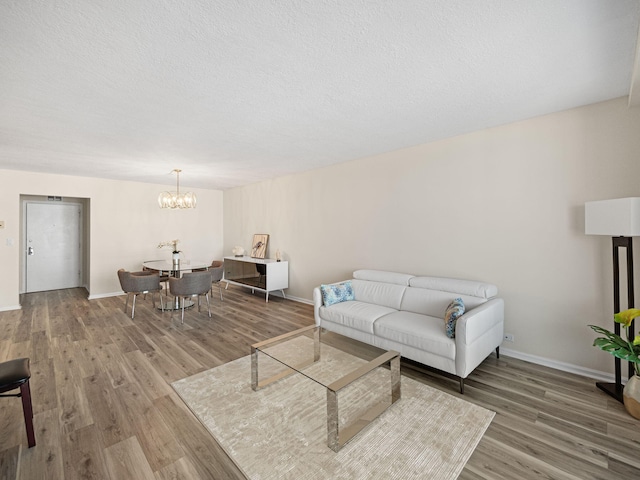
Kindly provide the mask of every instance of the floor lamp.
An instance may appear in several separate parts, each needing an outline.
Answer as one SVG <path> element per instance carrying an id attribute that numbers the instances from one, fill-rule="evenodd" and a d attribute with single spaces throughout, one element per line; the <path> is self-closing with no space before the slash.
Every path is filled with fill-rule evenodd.
<path id="1" fill-rule="evenodd" d="M 621 311 L 620 272 L 619 251 L 622 247 L 626 250 L 627 298 L 627 308 L 634 308 L 633 247 L 633 236 L 640 236 L 640 198 L 633 197 L 601 201 L 587 202 L 585 206 L 585 235 L 606 235 L 612 237 L 613 257 L 613 277 L 614 313 Z M 622 367 L 621 360 L 614 356 L 615 366 L 615 383 L 596 382 L 599 388 L 619 401 L 623 402 Z M 634 373 L 633 364 L 628 361 L 629 379 Z M 614 332 L 620 336 L 620 324 L 614 322 Z M 633 338 L 634 332 L 634 325 L 632 321 L 629 332 Z"/>

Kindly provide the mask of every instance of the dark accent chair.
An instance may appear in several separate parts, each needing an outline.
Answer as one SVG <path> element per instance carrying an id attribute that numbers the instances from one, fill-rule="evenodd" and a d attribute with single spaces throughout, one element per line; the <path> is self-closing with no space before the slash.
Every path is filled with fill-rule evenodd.
<path id="1" fill-rule="evenodd" d="M 33 423 L 33 412 L 29 382 L 30 378 L 30 358 L 20 358 L 0 363 L 0 397 L 21 397 L 28 443 L 28 447 L 30 448 L 36 445 Z M 20 393 L 10 394 L 3 393 L 20 388 Z"/>

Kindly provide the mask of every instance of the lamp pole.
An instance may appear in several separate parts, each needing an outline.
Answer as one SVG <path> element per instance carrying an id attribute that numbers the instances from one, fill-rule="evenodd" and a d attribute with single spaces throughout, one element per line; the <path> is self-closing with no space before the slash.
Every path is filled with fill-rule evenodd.
<path id="1" fill-rule="evenodd" d="M 614 314 L 621 311 L 619 248 L 626 248 L 627 292 L 627 308 L 634 308 L 634 302 L 633 254 L 633 241 L 632 237 L 618 236 L 620 237 L 612 237 L 613 255 L 613 260 Z M 619 401 L 623 403 L 622 367 L 620 358 L 614 357 L 615 377 L 615 383 L 596 382 L 597 387 Z M 628 378 L 631 378 L 634 374 L 633 362 L 628 362 Z M 614 333 L 620 336 L 621 332 L 620 323 L 614 322 Z M 629 330 L 629 336 L 634 337 L 634 321 L 632 321 Z"/>

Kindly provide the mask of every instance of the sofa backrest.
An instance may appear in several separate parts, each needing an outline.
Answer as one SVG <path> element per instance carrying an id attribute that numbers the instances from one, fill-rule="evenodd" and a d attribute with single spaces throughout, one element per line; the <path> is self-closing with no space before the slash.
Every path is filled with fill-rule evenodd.
<path id="1" fill-rule="evenodd" d="M 415 276 L 407 274 L 374 270 L 357 270 L 353 272 L 353 278 L 363 280 L 376 282 L 380 282 L 405 286 L 408 286 L 410 281 Z"/>
<path id="2" fill-rule="evenodd" d="M 352 285 L 355 299 L 359 301 L 380 305 L 399 310 L 401 305 L 402 299 L 410 280 L 414 276 L 406 274 L 374 270 L 358 270 L 353 273 Z"/>
<path id="3" fill-rule="evenodd" d="M 496 285 L 474 281 L 440 277 L 416 276 L 400 273 L 375 270 L 358 270 L 353 273 L 352 284 L 356 300 L 385 306 L 391 308 L 443 318 L 447 307 L 454 298 L 462 298 L 467 310 L 472 309 L 496 296 L 498 292 Z"/>
<path id="4" fill-rule="evenodd" d="M 439 277 L 428 277 L 422 276 L 411 278 L 402 300 L 400 309 L 417 313 L 425 314 L 443 319 L 447 307 L 452 300 L 459 297 L 464 303 L 466 310 L 470 310 L 485 302 L 489 299 L 497 295 L 497 286 L 481 282 Z"/>
<path id="5" fill-rule="evenodd" d="M 408 287 L 390 283 L 353 279 L 352 286 L 355 300 L 373 304 L 380 305 L 395 309 L 400 310 L 401 304 L 405 291 Z"/>

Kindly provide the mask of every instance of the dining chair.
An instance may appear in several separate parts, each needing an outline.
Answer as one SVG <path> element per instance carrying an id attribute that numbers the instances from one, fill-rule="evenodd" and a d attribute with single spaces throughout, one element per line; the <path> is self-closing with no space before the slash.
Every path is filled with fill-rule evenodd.
<path id="1" fill-rule="evenodd" d="M 198 307 L 198 311 L 200 311 L 200 298 L 203 294 L 206 298 L 208 311 L 208 316 L 211 317 L 209 297 L 209 293 L 212 283 L 210 270 L 198 271 L 184 274 L 181 278 L 169 277 L 169 283 L 170 293 L 178 300 L 180 300 L 181 310 L 181 321 L 184 323 L 185 302 L 188 298 L 197 297 Z M 173 318 L 173 309 L 170 317 Z"/>
<path id="2" fill-rule="evenodd" d="M 164 285 L 164 288 L 168 295 L 168 280 L 170 276 L 171 272 L 167 270 L 168 271 L 160 271 L 152 269 L 143 265 L 148 261 L 144 261 L 146 262 L 143 262 L 142 271 L 156 272 L 157 271 L 159 275 L 159 279 L 160 283 Z M 156 260 L 151 260 L 154 261 L 158 261 Z"/>
<path id="3" fill-rule="evenodd" d="M 211 265 L 209 269 L 211 273 L 212 278 L 211 291 L 211 295 L 213 295 L 213 285 L 216 284 L 218 285 L 220 296 L 221 301 L 223 301 L 221 280 L 223 279 L 224 273 L 224 261 L 214 260 Z"/>
<path id="4" fill-rule="evenodd" d="M 154 295 L 156 292 L 160 293 L 161 308 L 164 312 L 164 305 L 162 293 L 162 288 L 160 285 L 160 277 L 158 272 L 150 271 L 129 272 L 123 269 L 119 269 L 117 273 L 122 290 L 127 294 L 127 297 L 124 308 L 126 314 L 130 294 L 133 294 L 132 310 L 131 317 L 133 320 L 135 313 L 136 297 L 141 294 L 151 293 L 153 306 L 155 309 L 155 299 Z"/>
<path id="5" fill-rule="evenodd" d="M 0 397 L 20 397 L 22 401 L 23 412 L 28 444 L 29 449 L 36 445 L 33 423 L 33 412 L 30 388 L 29 382 L 30 378 L 30 358 L 19 358 L 0 363 Z M 6 392 L 20 388 L 20 393 L 8 394 L 4 394 Z"/>

